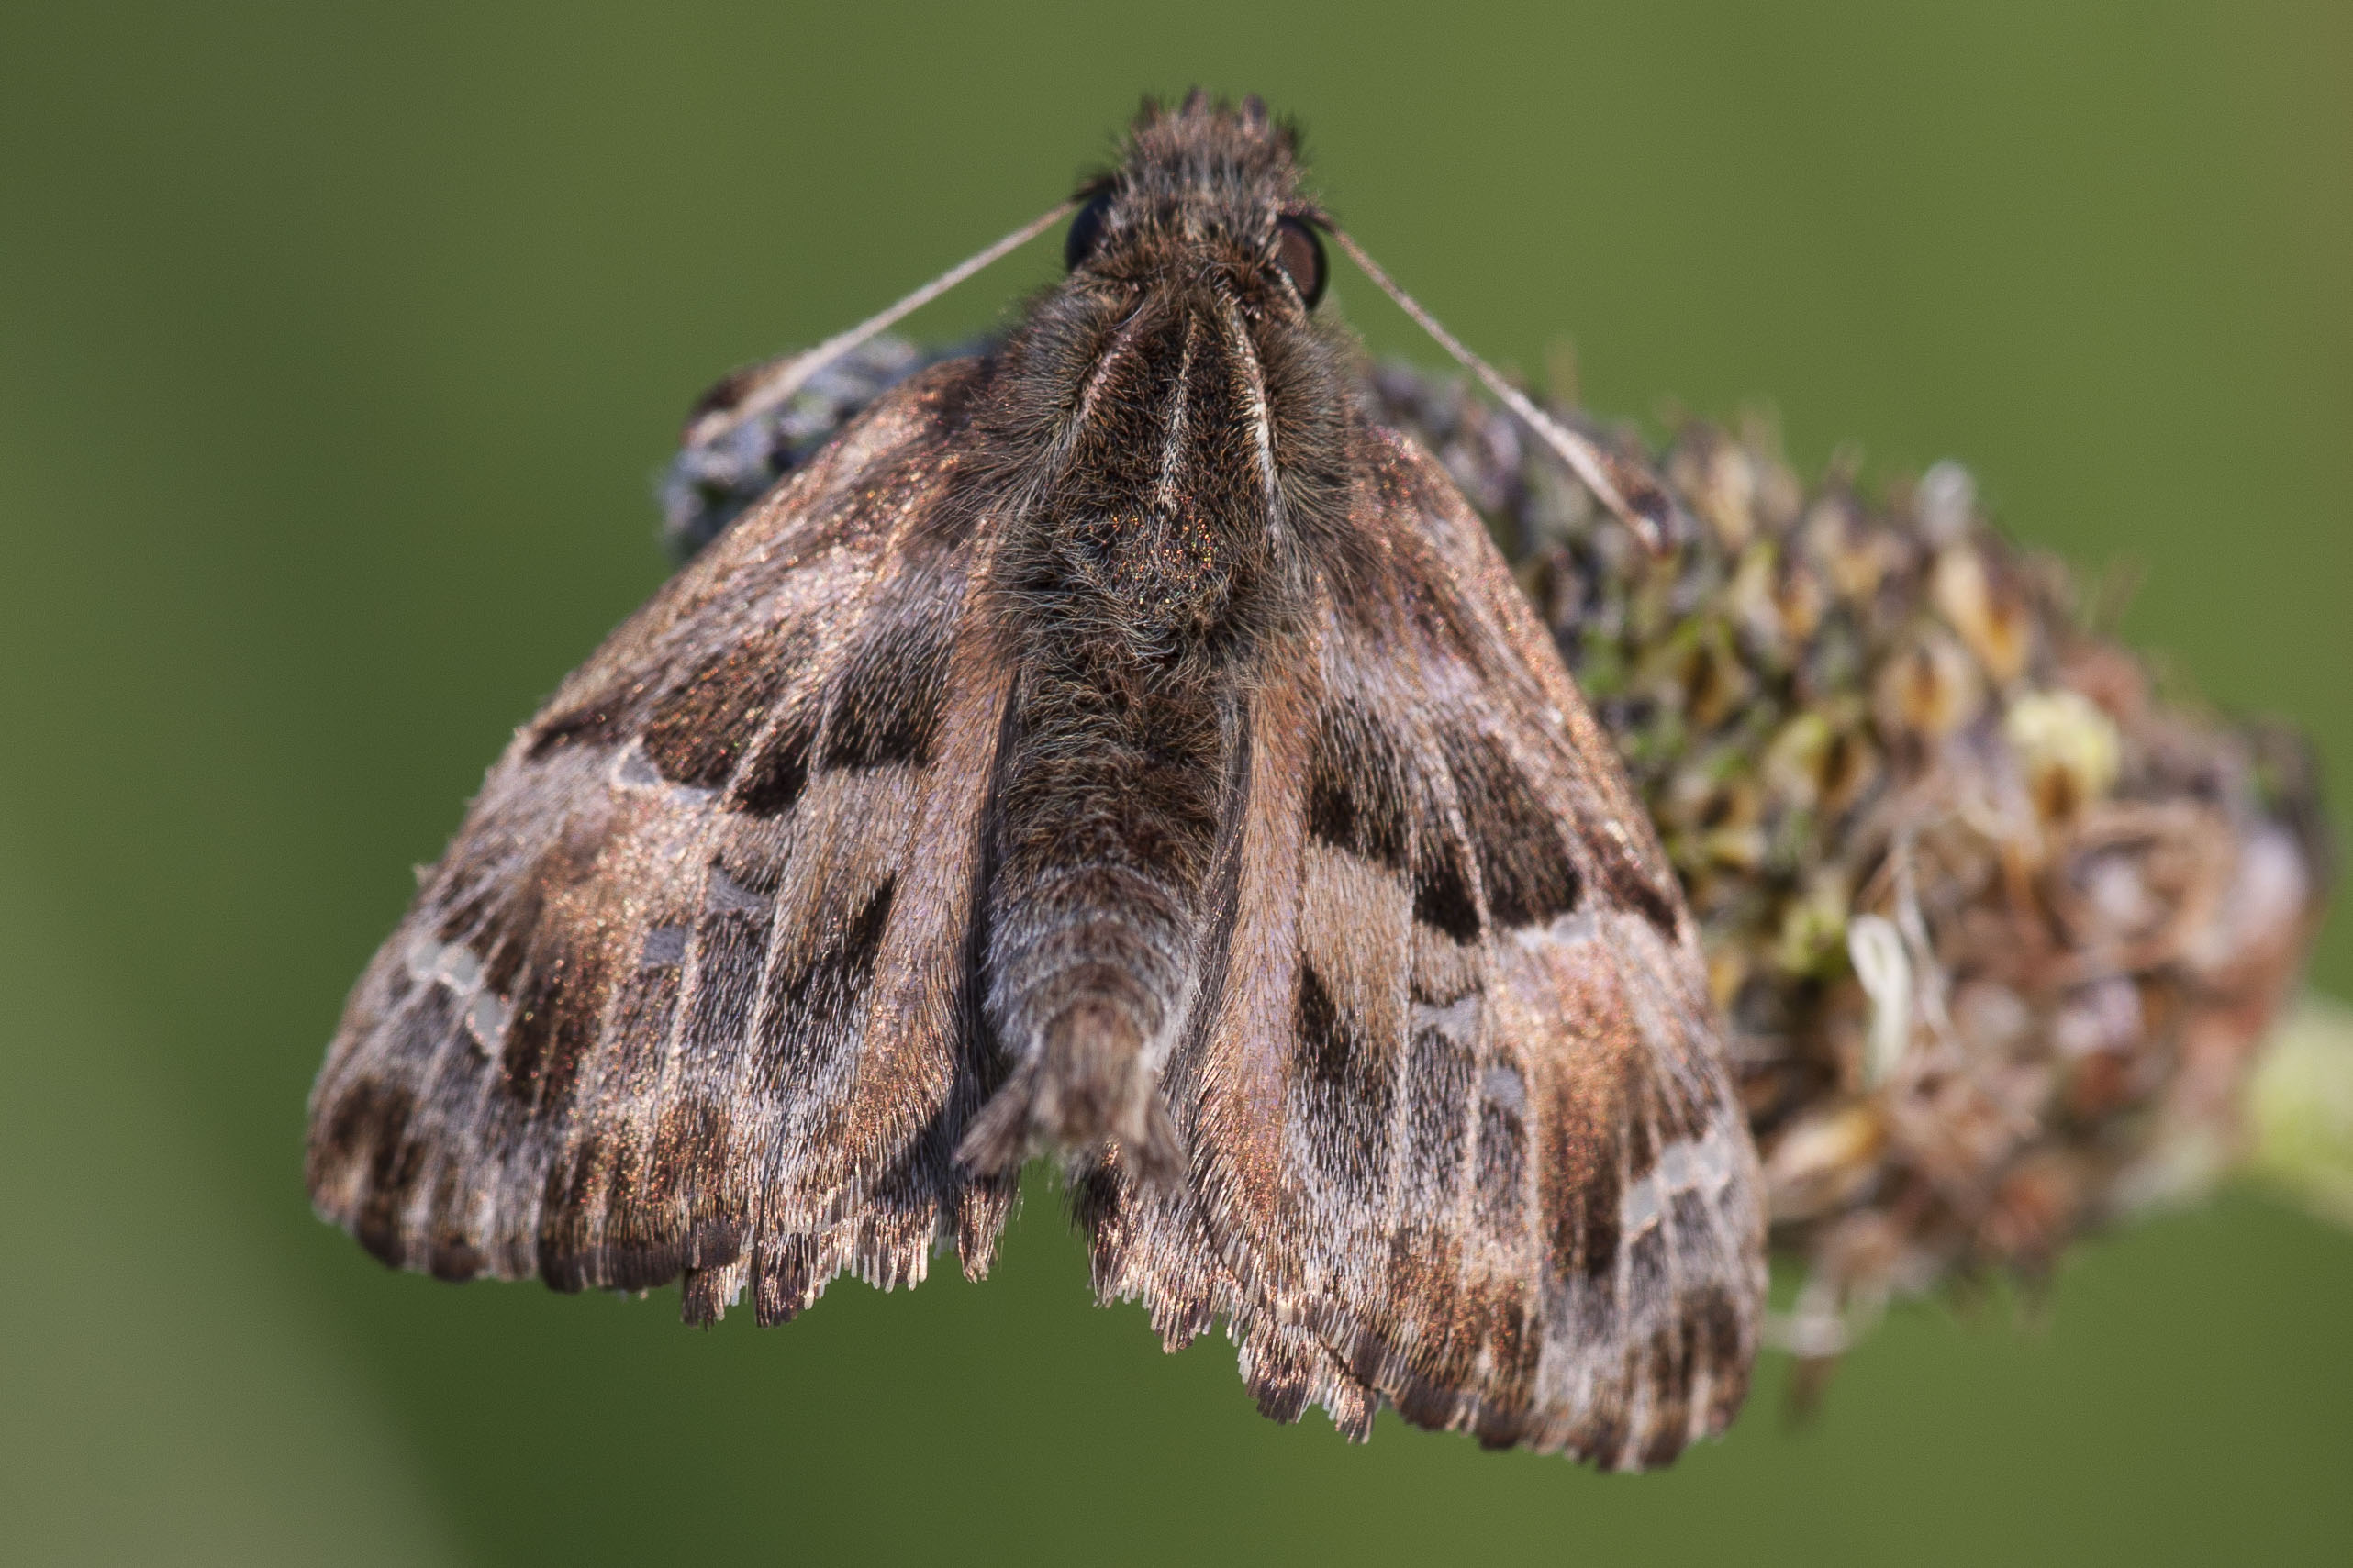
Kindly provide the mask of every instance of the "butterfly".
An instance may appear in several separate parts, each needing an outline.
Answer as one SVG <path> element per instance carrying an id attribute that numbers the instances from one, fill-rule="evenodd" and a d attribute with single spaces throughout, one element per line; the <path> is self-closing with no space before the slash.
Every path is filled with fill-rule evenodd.
<path id="1" fill-rule="evenodd" d="M 1330 236 L 1397 292 L 1306 195 L 1288 124 L 1200 95 L 1141 112 L 1115 169 L 931 291 L 1068 214 L 1067 271 L 994 347 L 899 382 L 675 575 L 519 730 L 404 920 L 354 988 L 312 1095 L 307 1176 L 316 1207 L 386 1263 L 449 1279 L 539 1277 L 558 1289 L 681 1287 L 684 1317 L 708 1324 L 747 1295 L 761 1324 L 792 1318 L 845 1271 L 883 1288 L 919 1283 L 943 1245 L 982 1276 L 1032 1155 L 1059 1159 L 1101 1300 L 1139 1299 L 1172 1350 L 1223 1320 L 1261 1411 L 1291 1421 L 1311 1402 L 1359 1440 L 1385 1402 L 1411 1422 L 1629 1468 L 1660 1463 L 1731 1420 L 1748 1384 L 1765 1274 L 1756 1159 L 1729 1080 L 1693 919 L 1619 763 L 1474 513 L 1431 455 L 1369 418 L 1354 391 L 1355 339 L 1319 316 Z M 1539 411 L 1431 323 L 1636 528 L 1657 522 L 1656 486 Z M 779 402 L 889 312 L 815 351 L 722 383 L 689 429 L 711 439 Z"/>

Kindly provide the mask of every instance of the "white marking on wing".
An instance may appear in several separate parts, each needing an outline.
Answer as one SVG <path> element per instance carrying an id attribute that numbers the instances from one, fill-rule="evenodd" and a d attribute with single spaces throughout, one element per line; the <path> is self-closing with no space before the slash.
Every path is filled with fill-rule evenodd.
<path id="1" fill-rule="evenodd" d="M 1734 1176 L 1734 1162 L 1723 1132 L 1717 1129 L 1698 1140 L 1675 1140 L 1660 1150 L 1653 1168 L 1622 1192 L 1619 1220 L 1622 1236 L 1628 1240 L 1662 1218 L 1671 1207 L 1674 1197 L 1687 1192 L 1701 1192 L 1712 1202 Z"/>

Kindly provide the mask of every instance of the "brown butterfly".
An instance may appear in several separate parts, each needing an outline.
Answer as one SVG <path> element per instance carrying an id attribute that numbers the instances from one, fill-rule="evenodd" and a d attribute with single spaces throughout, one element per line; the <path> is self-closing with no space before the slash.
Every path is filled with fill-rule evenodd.
<path id="1" fill-rule="evenodd" d="M 1726 1074 L 1692 918 L 1618 762 L 1472 511 L 1429 455 L 1369 419 L 1353 392 L 1355 341 L 1315 317 L 1330 233 L 1386 283 L 1302 194 L 1288 127 L 1195 95 L 1174 111 L 1145 106 L 1115 170 L 929 294 L 1072 209 L 1068 272 L 991 351 L 931 366 L 887 393 L 662 589 L 519 731 L 404 923 L 355 988 L 313 1095 L 307 1175 L 317 1207 L 386 1262 L 449 1278 L 539 1276 L 560 1290 L 682 1284 L 685 1318 L 707 1324 L 748 1290 L 762 1324 L 789 1319 L 846 1270 L 883 1288 L 919 1282 L 943 1242 L 982 1275 L 1031 1153 L 1062 1158 L 1102 1300 L 1140 1298 L 1172 1349 L 1224 1318 L 1262 1411 L 1288 1421 L 1313 1401 L 1360 1439 L 1384 1399 L 1411 1421 L 1629 1467 L 1663 1462 L 1734 1416 L 1750 1374 L 1764 1275 L 1756 1160 Z M 777 406 L 819 363 L 896 318 L 890 312 L 808 355 L 732 380 L 698 412 L 701 439 Z M 1657 492 L 1474 365 L 1635 527 L 1657 521 Z"/>

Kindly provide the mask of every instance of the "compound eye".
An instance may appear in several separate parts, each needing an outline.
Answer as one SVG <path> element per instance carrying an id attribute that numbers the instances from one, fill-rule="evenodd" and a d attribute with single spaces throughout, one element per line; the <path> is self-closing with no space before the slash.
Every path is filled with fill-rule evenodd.
<path id="1" fill-rule="evenodd" d="M 1065 250 L 1066 270 L 1076 271 L 1090 258 L 1098 246 L 1102 236 L 1104 219 L 1111 201 L 1111 192 L 1104 191 L 1091 198 L 1073 218 L 1066 234 Z"/>
<path id="2" fill-rule="evenodd" d="M 1312 309 L 1320 300 L 1325 289 L 1327 264 L 1322 241 L 1310 224 L 1287 215 L 1277 219 L 1277 261 L 1296 289 L 1304 306 Z"/>

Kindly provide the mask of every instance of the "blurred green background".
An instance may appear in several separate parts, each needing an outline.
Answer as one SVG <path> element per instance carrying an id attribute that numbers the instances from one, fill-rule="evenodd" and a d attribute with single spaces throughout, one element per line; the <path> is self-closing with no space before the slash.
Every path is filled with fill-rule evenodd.
<path id="1" fill-rule="evenodd" d="M 2129 559 L 2147 570 L 2127 628 L 2224 704 L 2293 717 L 2353 780 L 2353 6 L 2048 4 L 1152 7 L 7 6 L 0 28 L 0 1557 L 43 1562 L 504 1562 L 854 1555 L 880 1561 L 2342 1562 L 2353 1555 L 2353 1240 L 2244 1194 L 2080 1251 L 2044 1303 L 1903 1309 L 1848 1362 L 1813 1425 L 1789 1425 L 1778 1361 L 1735 1432 L 1661 1476 L 1619 1479 L 1383 1423 L 1367 1449 L 1253 1416 L 1221 1339 L 1164 1358 L 1137 1309 L 1096 1310 L 1052 1193 L 1036 1186 L 993 1280 L 886 1297 L 847 1282 L 788 1330 L 679 1329 L 674 1303 L 395 1277 L 308 1216 L 298 1177 L 304 1095 L 342 996 L 513 724 L 661 577 L 648 484 L 687 400 L 723 368 L 832 332 L 1050 204 L 1151 88 L 1255 90 L 1304 118 L 1325 193 L 1377 257 L 1476 347 L 1522 366 L 1573 335 L 1594 406 L 1643 417 L 1774 399 L 1803 465 L 1854 439 L 1880 472 L 1960 455 L 2014 532 L 2091 565 Z M 976 329 L 1054 264 L 1044 243 L 924 316 L 926 336 Z M 1438 356 L 1344 270 L 1336 295 L 1380 350 Z M 2336 922 L 2314 978 L 2353 995 L 2353 936 Z"/>

